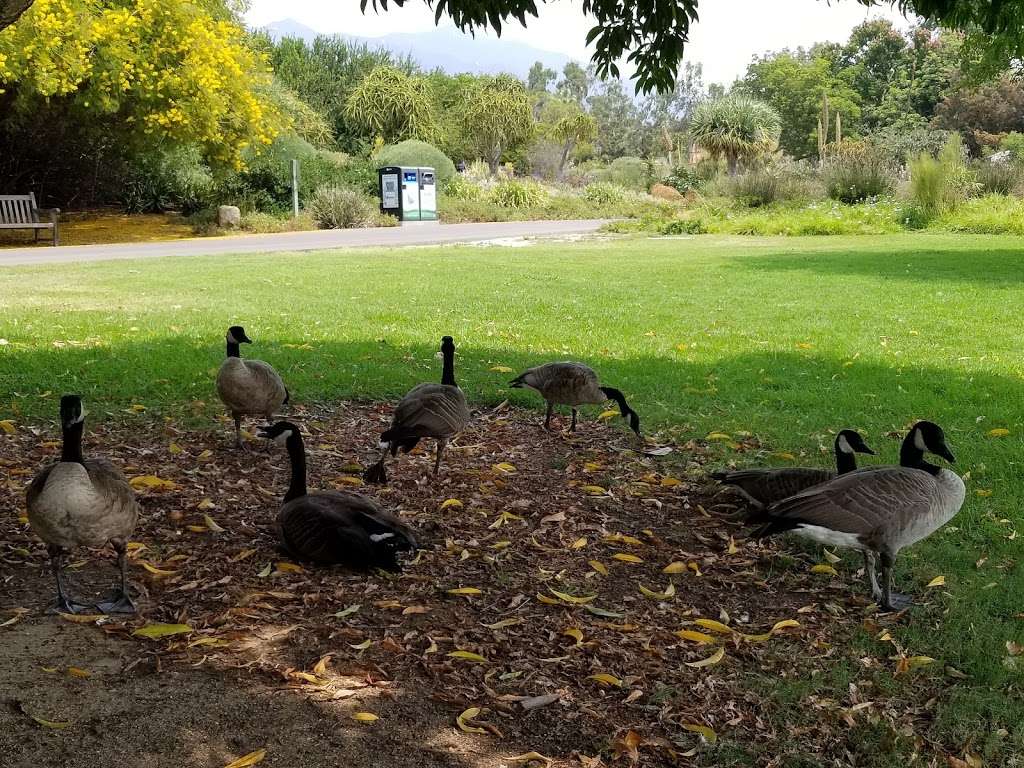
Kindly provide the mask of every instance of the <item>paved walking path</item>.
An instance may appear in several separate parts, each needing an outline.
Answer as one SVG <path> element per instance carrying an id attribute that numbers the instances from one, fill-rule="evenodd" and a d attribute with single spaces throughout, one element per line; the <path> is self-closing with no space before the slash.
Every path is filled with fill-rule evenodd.
<path id="1" fill-rule="evenodd" d="M 603 224 L 604 220 L 570 220 L 421 225 L 397 227 L 315 231 L 199 238 L 159 242 L 72 246 L 42 246 L 6 249 L 0 248 L 0 266 L 26 265 L 159 257 L 262 253 L 362 247 L 394 247 L 478 241 L 531 236 L 553 236 L 594 232 Z"/>

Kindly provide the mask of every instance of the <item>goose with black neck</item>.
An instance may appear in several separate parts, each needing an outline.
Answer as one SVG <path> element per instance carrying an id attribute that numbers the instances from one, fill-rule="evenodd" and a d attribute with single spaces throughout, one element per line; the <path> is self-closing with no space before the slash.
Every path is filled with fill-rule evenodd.
<path id="1" fill-rule="evenodd" d="M 361 494 L 342 491 L 308 491 L 306 455 L 301 434 L 297 426 L 291 422 L 281 421 L 260 429 L 260 435 L 286 447 L 291 463 L 291 480 L 277 518 L 278 533 L 283 548 L 296 559 L 322 565 L 344 565 L 354 569 L 381 568 L 394 571 L 399 570 L 399 553 L 415 551 L 416 543 L 412 530 L 395 515 L 382 508 L 377 502 Z"/>
<path id="2" fill-rule="evenodd" d="M 761 525 L 753 535 L 760 538 L 790 531 L 821 543 L 856 549 L 865 553 L 866 569 L 874 598 L 884 610 L 899 610 L 912 604 L 909 598 L 892 592 L 892 571 L 895 558 L 901 550 L 922 540 L 943 526 L 957 514 L 965 499 L 965 485 L 958 474 L 924 460 L 925 453 L 932 453 L 953 464 L 955 458 L 946 443 L 943 430 L 931 421 L 920 421 L 912 427 L 901 445 L 900 466 L 885 466 L 853 471 L 776 503 L 750 517 L 749 522 Z M 882 584 L 878 583 L 873 562 L 877 556 L 881 564 Z"/>
<path id="3" fill-rule="evenodd" d="M 455 345 L 452 336 L 444 336 L 441 342 L 440 353 L 443 360 L 441 384 L 427 383 L 418 385 L 408 392 L 397 405 L 391 425 L 380 437 L 381 455 L 377 462 L 369 467 L 364 474 L 364 480 L 370 483 L 385 484 L 387 480 L 385 462 L 387 455 L 396 456 L 399 450 L 408 454 L 422 439 L 429 438 L 436 440 L 436 456 L 434 466 L 434 475 L 438 475 L 443 454 L 447 444 L 463 430 L 469 422 L 470 414 L 465 395 L 456 382 L 454 371 Z"/>
<path id="4" fill-rule="evenodd" d="M 760 468 L 712 472 L 712 478 L 739 491 L 755 508 L 762 509 L 768 505 L 857 469 L 855 453 L 874 455 L 874 451 L 865 443 L 862 436 L 856 430 L 844 429 L 837 434 L 834 443 L 836 470 L 808 467 Z"/>
<path id="5" fill-rule="evenodd" d="M 121 471 L 103 458 L 84 458 L 82 448 L 85 414 L 81 399 L 77 394 L 61 397 L 60 412 L 62 436 L 62 453 L 59 461 L 44 468 L 35 477 L 27 490 L 26 501 L 29 523 L 35 533 L 47 544 L 56 583 L 57 596 L 56 611 L 74 613 L 90 610 L 89 606 L 69 598 L 64 579 L 64 560 L 68 551 L 77 547 L 102 547 L 109 543 L 117 554 L 121 582 L 112 597 L 95 606 L 105 613 L 133 613 L 136 609 L 130 597 L 127 574 L 127 542 L 137 523 L 139 508 L 133 491 Z"/>
<path id="6" fill-rule="evenodd" d="M 289 403 L 290 395 L 280 376 L 271 365 L 259 360 L 241 359 L 240 345 L 253 343 L 241 325 L 229 327 L 226 336 L 226 357 L 219 369 L 216 380 L 218 395 L 230 412 L 235 425 L 235 446 L 240 449 L 243 444 L 241 438 L 241 422 L 243 417 L 249 415 L 262 416 L 269 423 L 284 404 Z"/>

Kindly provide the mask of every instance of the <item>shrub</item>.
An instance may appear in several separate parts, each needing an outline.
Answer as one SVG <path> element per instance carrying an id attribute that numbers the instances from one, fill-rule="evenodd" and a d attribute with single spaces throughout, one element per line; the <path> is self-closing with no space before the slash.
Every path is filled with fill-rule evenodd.
<path id="1" fill-rule="evenodd" d="M 374 217 L 374 208 L 371 201 L 358 190 L 336 186 L 318 188 L 309 201 L 307 207 L 310 216 L 320 229 L 352 228 L 369 225 Z"/>
<path id="2" fill-rule="evenodd" d="M 585 187 L 582 193 L 582 197 L 591 202 L 601 205 L 622 202 L 626 197 L 626 190 L 620 186 L 607 182 L 593 182 Z"/>
<path id="3" fill-rule="evenodd" d="M 687 166 L 678 166 L 672 170 L 670 174 L 663 180 L 665 184 L 674 188 L 681 193 L 697 189 L 706 179 L 702 178 L 696 166 Z"/>
<path id="4" fill-rule="evenodd" d="M 391 166 L 426 167 L 433 167 L 438 181 L 443 183 L 454 177 L 456 173 L 454 163 L 439 149 L 428 143 L 417 140 L 408 140 L 383 147 L 373 158 L 376 167 Z"/>
<path id="5" fill-rule="evenodd" d="M 214 183 L 210 168 L 203 162 L 199 148 L 195 146 L 187 146 L 168 151 L 146 155 L 136 160 L 128 177 L 123 183 L 121 201 L 127 213 L 163 212 L 169 208 L 179 209 L 188 216 L 210 204 Z"/>
<path id="6" fill-rule="evenodd" d="M 456 176 L 446 182 L 442 186 L 442 191 L 448 198 L 464 200 L 480 200 L 484 198 L 484 191 L 482 187 L 462 175 L 457 174 Z"/>
<path id="7" fill-rule="evenodd" d="M 318 228 L 307 210 L 301 213 L 297 219 L 290 216 L 285 216 L 257 211 L 243 215 L 241 223 L 241 229 L 248 232 L 259 233 L 270 233 L 313 230 Z"/>
<path id="8" fill-rule="evenodd" d="M 979 234 L 1001 234 L 1024 235 L 1024 201 L 1016 198 L 999 195 L 987 195 L 987 196 L 967 201 L 957 208 L 941 217 L 934 223 L 935 227 L 955 232 Z"/>
<path id="9" fill-rule="evenodd" d="M 1018 161 L 1024 161 L 1024 133 L 1014 131 L 1005 135 L 1000 142 L 1000 149 L 1009 151 L 1014 160 Z"/>
<path id="10" fill-rule="evenodd" d="M 951 132 L 946 130 L 920 127 L 909 130 L 903 130 L 895 126 L 889 126 L 864 139 L 874 152 L 882 154 L 895 167 L 903 167 L 924 152 L 934 157 L 938 155 L 949 139 Z"/>
<path id="11" fill-rule="evenodd" d="M 1011 195 L 1019 189 L 1022 175 L 1021 168 L 1012 162 L 999 162 L 989 159 L 979 162 L 975 167 L 977 181 L 983 194 Z"/>
<path id="12" fill-rule="evenodd" d="M 979 184 L 966 164 L 964 152 L 959 135 L 952 134 L 937 158 L 923 153 L 910 163 L 910 179 L 909 194 L 911 202 L 918 210 L 921 217 L 926 221 L 954 209 L 963 201 L 978 191 Z"/>
<path id="13" fill-rule="evenodd" d="M 822 161 L 822 178 L 827 193 L 830 198 L 846 203 L 852 203 L 882 196 L 891 193 L 895 184 L 897 170 L 890 159 L 875 150 L 865 142 L 845 141 L 841 145 L 830 147 Z"/>
<path id="14" fill-rule="evenodd" d="M 627 189 L 646 192 L 652 181 L 649 163 L 642 158 L 625 156 L 617 158 L 605 169 L 599 175 L 599 180 L 618 185 Z"/>
<path id="15" fill-rule="evenodd" d="M 537 183 L 512 179 L 500 181 L 491 191 L 488 199 L 493 203 L 501 207 L 517 209 L 540 205 L 547 195 L 546 191 Z"/>

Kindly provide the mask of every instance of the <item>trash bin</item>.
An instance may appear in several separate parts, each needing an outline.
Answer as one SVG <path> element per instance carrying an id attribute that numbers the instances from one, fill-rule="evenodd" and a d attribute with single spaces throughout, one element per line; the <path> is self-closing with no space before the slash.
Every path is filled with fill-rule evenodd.
<path id="1" fill-rule="evenodd" d="M 394 216 L 402 223 L 433 222 L 438 221 L 436 190 L 436 174 L 434 168 L 399 167 L 391 166 L 378 169 L 379 179 L 380 209 L 382 213 Z"/>

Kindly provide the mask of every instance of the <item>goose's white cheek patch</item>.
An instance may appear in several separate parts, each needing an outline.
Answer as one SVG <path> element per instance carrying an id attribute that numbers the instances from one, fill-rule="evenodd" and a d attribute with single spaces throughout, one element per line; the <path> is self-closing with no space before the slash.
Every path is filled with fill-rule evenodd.
<path id="1" fill-rule="evenodd" d="M 394 538 L 395 534 L 393 533 L 385 533 L 381 534 L 371 534 L 369 538 L 372 542 L 376 543 L 387 540 L 387 539 Z"/>
<path id="2" fill-rule="evenodd" d="M 838 443 L 838 447 L 841 452 L 849 454 L 854 452 L 848 441 L 845 435 L 839 437 Z"/>
<path id="3" fill-rule="evenodd" d="M 279 435 L 274 438 L 274 442 L 280 445 L 284 445 L 291 436 L 293 434 L 292 430 L 286 430 Z"/>
<path id="4" fill-rule="evenodd" d="M 914 436 L 914 443 L 917 448 L 922 451 L 927 451 L 928 449 L 921 431 L 920 429 L 916 429 Z"/>

